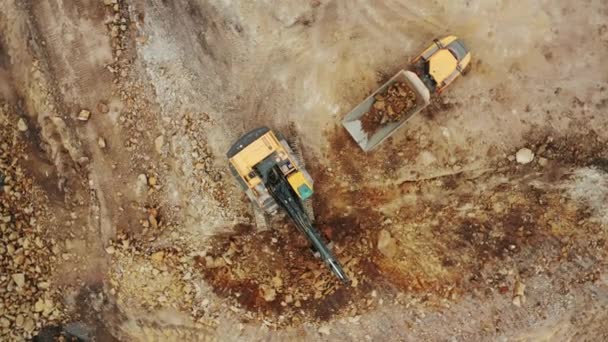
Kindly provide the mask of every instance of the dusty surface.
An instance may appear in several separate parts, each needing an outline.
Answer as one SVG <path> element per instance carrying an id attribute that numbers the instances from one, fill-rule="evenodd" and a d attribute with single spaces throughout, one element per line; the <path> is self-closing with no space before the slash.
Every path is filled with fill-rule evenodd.
<path id="1" fill-rule="evenodd" d="M 524 340 L 607 340 L 608 300 L 607 238 L 608 232 L 608 65 L 608 8 L 606 2 L 535 1 L 523 12 L 516 2 L 313 1 L 121 0 L 68 2 L 0 0 L 0 167 L 1 268 L 0 335 L 4 341 L 62 334 L 97 340 L 147 341 L 152 340 Z M 317 225 L 334 241 L 334 249 L 354 284 L 341 288 L 284 217 L 276 217 L 266 231 L 255 226 L 254 209 L 229 175 L 224 153 L 239 135 L 262 124 L 285 131 L 292 126 L 297 130 L 316 189 L 315 208 Z M 463 38 L 473 53 L 472 70 L 372 154 L 363 154 L 339 125 L 343 115 L 426 46 L 431 39 L 451 32 Z M 531 149 L 533 161 L 522 164 L 516 154 L 522 148 Z"/>

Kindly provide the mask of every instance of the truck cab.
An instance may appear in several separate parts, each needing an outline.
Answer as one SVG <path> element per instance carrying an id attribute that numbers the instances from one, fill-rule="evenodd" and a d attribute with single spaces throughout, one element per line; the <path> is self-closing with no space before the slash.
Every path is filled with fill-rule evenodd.
<path id="1" fill-rule="evenodd" d="M 441 39 L 435 39 L 432 45 L 426 49 L 412 61 L 412 69 L 423 81 L 431 93 L 440 93 L 465 71 L 469 65 L 471 58 L 471 54 L 463 41 L 454 36 L 448 36 Z"/>

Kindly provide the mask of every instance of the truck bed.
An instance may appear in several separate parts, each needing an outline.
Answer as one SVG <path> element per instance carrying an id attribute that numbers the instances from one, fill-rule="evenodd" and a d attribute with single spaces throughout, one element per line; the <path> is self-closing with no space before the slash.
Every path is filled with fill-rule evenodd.
<path id="1" fill-rule="evenodd" d="M 394 76 L 358 105 L 345 117 L 342 123 L 349 133 L 364 151 L 370 151 L 395 132 L 399 128 L 410 118 L 429 104 L 430 100 L 430 93 L 428 89 L 416 74 L 409 71 L 401 70 Z M 399 116 L 399 121 L 387 121 L 381 124 L 375 125 L 371 131 L 369 125 L 364 126 L 365 116 L 369 114 L 372 107 L 376 101 L 376 96 L 386 93 L 391 86 L 400 82 L 404 83 L 416 96 L 416 104 L 410 108 L 405 110 L 405 114 Z"/>

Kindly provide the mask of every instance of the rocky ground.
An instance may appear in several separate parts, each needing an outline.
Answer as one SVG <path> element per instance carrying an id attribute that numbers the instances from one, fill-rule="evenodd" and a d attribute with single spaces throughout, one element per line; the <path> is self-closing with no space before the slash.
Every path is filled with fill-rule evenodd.
<path id="1" fill-rule="evenodd" d="M 23 156 L 27 154 L 19 140 L 18 133 L 29 130 L 24 120 L 15 121 L 8 115 L 8 106 L 4 105 L 0 112 L 2 122 L 0 148 L 0 184 L 2 188 L 2 195 L 0 205 L 1 220 L 0 227 L 2 243 L 0 247 L 0 264 L 3 271 L 0 280 L 2 284 L 2 317 L 0 323 L 3 337 L 30 337 L 42 327 L 52 325 L 62 321 L 65 317 L 62 303 L 58 299 L 61 288 L 53 283 L 52 276 L 61 262 L 70 258 L 69 254 L 64 254 L 56 239 L 46 233 L 39 222 L 49 220 L 51 215 L 46 204 L 44 191 L 36 187 L 24 167 L 24 161 L 16 156 Z"/>
<path id="2" fill-rule="evenodd" d="M 583 6 L 565 1 L 535 1 L 523 14 L 519 5 L 511 2 L 317 1 L 92 0 L 73 2 L 0 0 L 0 335 L 2 340 L 51 340 L 60 336 L 102 341 L 199 340 L 278 340 L 595 341 L 608 339 L 608 208 L 607 79 L 608 8 L 603 1 L 589 1 Z M 280 214 L 261 226 L 251 205 L 230 175 L 224 153 L 241 134 L 262 124 L 298 136 L 307 168 L 315 181 L 314 209 L 317 227 L 333 240 L 334 250 L 353 283 L 344 288 L 314 256 L 287 218 Z M 436 38 L 451 32 L 463 38 L 474 54 L 471 70 L 373 153 L 364 154 L 339 124 L 343 116 Z"/>

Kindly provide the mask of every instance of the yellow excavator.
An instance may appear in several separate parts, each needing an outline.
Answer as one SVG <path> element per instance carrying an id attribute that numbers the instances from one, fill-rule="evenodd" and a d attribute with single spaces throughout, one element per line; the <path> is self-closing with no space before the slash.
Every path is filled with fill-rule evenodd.
<path id="1" fill-rule="evenodd" d="M 348 279 L 340 264 L 327 246 L 314 226 L 311 219 L 306 212 L 304 203 L 310 199 L 313 193 L 313 180 L 303 167 L 302 160 L 296 156 L 286 139 L 279 133 L 275 133 L 267 127 L 261 127 L 251 131 L 244 135 L 234 143 L 227 153 L 231 172 L 252 202 L 268 214 L 275 214 L 279 207 L 283 208 L 299 230 L 307 237 L 314 249 L 334 274 L 344 283 L 348 283 Z"/>

